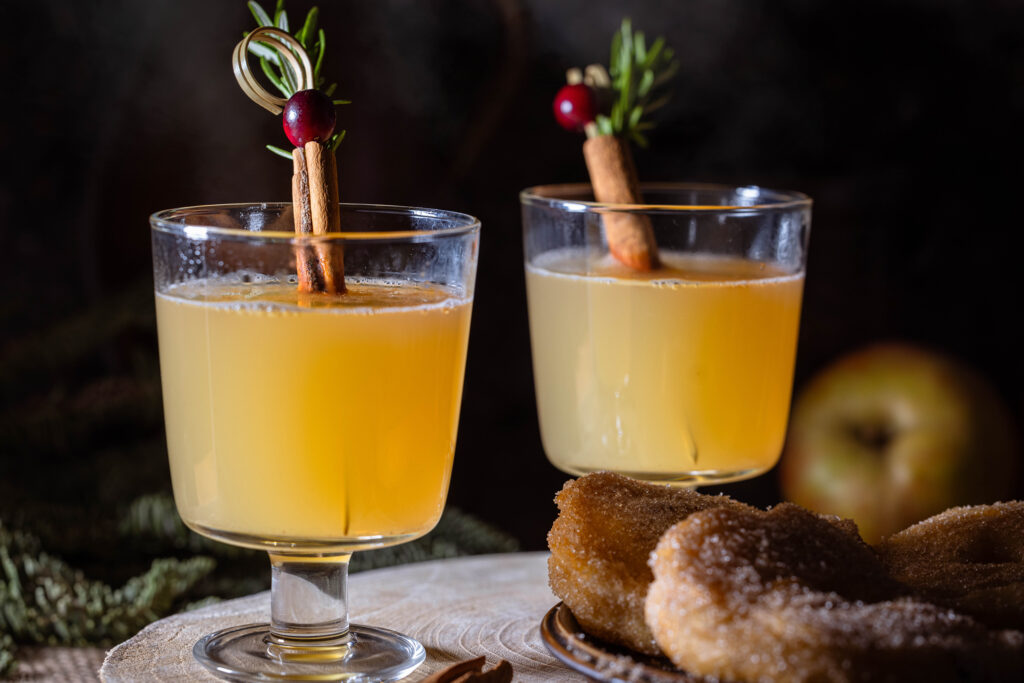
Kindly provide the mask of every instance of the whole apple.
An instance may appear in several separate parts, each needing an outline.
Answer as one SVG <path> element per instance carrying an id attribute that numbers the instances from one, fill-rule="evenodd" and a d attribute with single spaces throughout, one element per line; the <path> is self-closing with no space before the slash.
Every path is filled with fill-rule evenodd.
<path id="1" fill-rule="evenodd" d="M 993 502 L 1013 495 L 1018 463 L 1018 442 L 1012 416 L 991 385 L 966 366 L 942 354 L 906 344 L 889 343 L 875 345 L 845 356 L 819 373 L 798 393 L 779 470 L 783 496 L 812 510 L 855 519 L 865 540 L 871 543 L 952 506 Z"/>

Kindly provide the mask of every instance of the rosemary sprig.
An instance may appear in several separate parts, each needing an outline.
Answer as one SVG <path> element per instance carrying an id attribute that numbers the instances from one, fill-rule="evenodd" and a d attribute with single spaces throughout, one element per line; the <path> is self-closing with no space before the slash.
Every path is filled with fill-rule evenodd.
<path id="1" fill-rule="evenodd" d="M 611 87 L 614 98 L 610 112 L 595 117 L 601 135 L 615 135 L 635 142 L 642 147 L 646 147 L 648 142 L 644 133 L 655 125 L 646 119 L 648 115 L 666 104 L 669 96 L 664 87 L 677 71 L 679 66 L 672 49 L 666 46 L 664 38 L 659 36 L 648 49 L 643 32 L 632 30 L 630 19 L 626 18 L 612 40 L 609 70 L 612 81 Z"/>
<path id="2" fill-rule="evenodd" d="M 332 82 L 324 87 L 325 78 L 320 75 L 327 43 L 324 29 L 317 27 L 319 8 L 315 6 L 309 10 L 300 28 L 292 34 L 307 52 L 313 65 L 314 86 L 330 98 L 336 90 L 337 83 Z M 278 45 L 254 40 L 248 45 L 249 52 L 259 58 L 261 69 L 268 79 L 286 98 L 290 98 L 296 91 L 300 76 L 293 74 L 286 60 L 280 57 Z M 290 32 L 288 15 L 284 7 L 284 0 L 277 0 L 273 17 L 255 0 L 249 0 L 247 6 L 260 27 L 269 26 Z M 348 131 L 342 130 L 333 134 L 326 144 L 332 152 L 336 150 Z M 291 153 L 273 145 L 265 145 L 269 151 L 291 160 Z M 351 100 L 331 99 L 334 105 L 350 104 Z"/>

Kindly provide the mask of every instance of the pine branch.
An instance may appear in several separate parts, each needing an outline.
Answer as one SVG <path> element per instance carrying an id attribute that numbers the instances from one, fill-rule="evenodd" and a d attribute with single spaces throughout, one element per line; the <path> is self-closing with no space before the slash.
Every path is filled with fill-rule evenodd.
<path id="1" fill-rule="evenodd" d="M 425 536 L 412 542 L 353 555 L 351 566 L 353 572 L 422 561 L 443 559 L 467 555 L 512 552 L 518 550 L 518 541 L 507 534 L 456 508 L 448 507 L 444 512 L 435 529 Z"/>
<path id="2" fill-rule="evenodd" d="M 57 645 L 113 644 L 130 637 L 147 624 L 172 612 L 175 602 L 215 568 L 215 561 L 207 557 L 197 557 L 183 561 L 175 559 L 156 559 L 146 573 L 131 579 L 121 588 L 115 589 L 101 582 L 89 580 L 60 560 L 42 551 L 37 538 L 19 531 L 8 531 L 0 520 L 0 630 L 18 642 Z"/>
<path id="3" fill-rule="evenodd" d="M 245 578 L 212 575 L 217 562 L 203 554 L 186 560 L 155 559 L 147 572 L 130 579 L 118 590 L 101 582 L 86 579 L 82 573 L 44 551 L 37 537 L 5 526 L 0 519 L 0 676 L 14 671 L 14 643 L 65 645 L 108 644 L 125 640 L 152 621 L 177 611 L 207 606 L 221 599 L 265 589 L 265 576 Z M 484 553 L 511 552 L 519 549 L 516 539 L 455 508 L 448 508 L 432 533 L 407 544 L 354 555 L 352 572 L 413 562 Z M 155 540 L 165 552 L 206 551 L 228 557 L 235 555 L 257 556 L 256 552 L 220 544 L 201 537 L 187 529 L 178 516 L 172 499 L 167 493 L 142 496 L 131 505 L 119 524 L 121 536 L 135 548 L 141 539 Z"/>
<path id="4" fill-rule="evenodd" d="M 352 571 L 356 571 L 419 561 L 477 554 L 511 552 L 518 550 L 518 543 L 513 537 L 455 508 L 447 508 L 435 529 L 421 539 L 397 546 L 355 554 L 352 561 Z M 134 544 L 144 539 L 162 541 L 166 550 L 187 550 L 191 552 L 224 557 L 251 555 L 256 552 L 209 540 L 189 530 L 179 518 L 172 496 L 163 493 L 142 496 L 134 501 L 122 519 L 119 530 L 122 537 Z"/>
<path id="5" fill-rule="evenodd" d="M 121 519 L 118 530 L 121 537 L 130 542 L 151 541 L 165 552 L 174 551 L 186 551 L 227 558 L 259 555 L 255 551 L 214 541 L 198 534 L 189 529 L 180 518 L 172 497 L 165 493 L 142 495 L 133 501 Z"/>
<path id="6" fill-rule="evenodd" d="M 4 678 L 12 675 L 17 670 L 17 663 L 14 657 L 14 645 L 13 641 L 9 635 L 5 633 L 0 633 L 0 678 Z"/>

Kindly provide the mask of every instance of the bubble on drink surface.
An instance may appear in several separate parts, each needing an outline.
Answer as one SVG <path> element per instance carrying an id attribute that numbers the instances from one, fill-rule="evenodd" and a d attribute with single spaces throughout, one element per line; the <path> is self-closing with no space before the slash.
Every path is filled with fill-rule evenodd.
<path id="1" fill-rule="evenodd" d="M 259 272 L 245 269 L 226 274 L 217 278 L 210 284 L 246 284 L 257 285 L 266 284 L 278 281 L 278 279 Z"/>
<path id="2" fill-rule="evenodd" d="M 240 213 L 241 228 L 253 232 L 262 232 L 267 223 L 267 207 L 265 203 L 248 209 L 243 209 Z"/>
<path id="3" fill-rule="evenodd" d="M 449 312 L 473 301 L 463 287 L 428 282 L 420 283 L 404 281 L 391 278 L 348 278 L 349 289 L 345 295 L 328 295 L 298 298 L 294 287 L 295 275 L 271 275 L 243 269 L 227 275 L 190 280 L 172 285 L 158 296 L 196 305 L 253 313 L 271 313 L 275 315 L 389 315 L 416 310 Z M 420 290 L 422 296 L 415 296 L 411 290 Z"/>
<path id="4" fill-rule="evenodd" d="M 678 278 L 668 278 L 666 279 L 658 279 L 650 281 L 651 286 L 658 288 L 675 288 L 687 284 L 687 282 Z"/>

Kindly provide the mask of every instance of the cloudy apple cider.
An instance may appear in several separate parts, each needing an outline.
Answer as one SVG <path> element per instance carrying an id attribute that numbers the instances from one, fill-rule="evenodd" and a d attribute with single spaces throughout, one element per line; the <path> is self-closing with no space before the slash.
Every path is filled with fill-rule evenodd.
<path id="1" fill-rule="evenodd" d="M 645 479 L 696 483 L 746 478 L 772 468 L 782 450 L 790 402 L 803 283 L 803 274 L 786 274 L 763 263 L 729 257 L 661 252 L 662 268 L 647 272 L 630 270 L 607 257 L 596 263 L 580 249 L 568 248 L 542 254 L 527 266 L 529 315 L 538 411 L 545 451 L 556 467 L 575 474 L 608 469 Z"/>
<path id="2" fill-rule="evenodd" d="M 454 448 L 470 316 L 470 302 L 442 288 L 354 281 L 344 296 L 316 296 L 302 301 L 293 284 L 217 284 L 204 281 L 172 288 L 156 297 L 167 436 L 173 485 L 178 509 L 188 525 L 218 539 L 257 546 L 282 540 L 354 547 L 402 541 L 426 532 L 437 522 L 444 504 Z"/>

